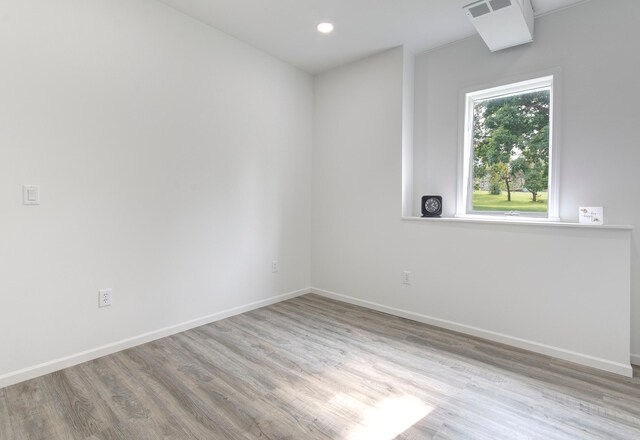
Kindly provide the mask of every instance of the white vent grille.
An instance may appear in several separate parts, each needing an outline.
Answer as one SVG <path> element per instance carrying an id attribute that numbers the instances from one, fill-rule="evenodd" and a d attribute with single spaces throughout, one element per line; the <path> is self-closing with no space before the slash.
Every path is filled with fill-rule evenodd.
<path id="1" fill-rule="evenodd" d="M 533 41 L 533 32 L 534 18 L 530 0 L 478 0 L 467 4 L 463 7 L 472 23 L 491 51 L 495 51 L 527 43 Z"/>
<path id="2" fill-rule="evenodd" d="M 512 5 L 510 4 L 512 4 L 510 0 L 489 0 L 489 6 L 490 4 L 492 11 L 496 11 Z"/>
<path id="3" fill-rule="evenodd" d="M 476 18 L 489 13 L 492 12 L 487 3 L 481 3 L 481 4 L 469 8 L 469 12 L 473 18 Z"/>

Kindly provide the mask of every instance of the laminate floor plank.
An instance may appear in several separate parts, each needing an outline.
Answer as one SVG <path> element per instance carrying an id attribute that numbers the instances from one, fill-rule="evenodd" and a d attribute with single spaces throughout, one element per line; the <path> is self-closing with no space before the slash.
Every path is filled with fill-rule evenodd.
<path id="1" fill-rule="evenodd" d="M 0 390 L 0 440 L 227 440 L 387 440 L 394 439 L 555 440 L 640 439 L 640 381 L 636 368 L 634 378 L 625 378 L 518 349 L 312 295 L 305 295 L 165 338 Z"/>
<path id="2" fill-rule="evenodd" d="M 74 440 L 79 438 L 66 423 L 57 423 L 58 416 L 53 398 L 47 395 L 45 390 L 46 380 L 38 378 L 5 389 L 5 401 L 8 408 L 9 421 L 2 420 L 3 425 L 9 425 L 11 429 L 6 438 L 14 440 Z"/>
<path id="3" fill-rule="evenodd" d="M 223 341 L 217 341 L 212 337 L 208 329 L 202 329 L 208 336 L 209 347 L 219 354 L 224 350 L 231 356 L 235 353 L 246 359 L 244 363 L 231 360 L 225 363 L 234 368 L 232 376 L 241 376 L 247 381 L 251 381 L 254 376 L 262 370 L 270 371 L 270 375 L 258 374 L 258 379 L 263 380 L 263 388 L 270 390 L 280 406 L 285 405 L 291 410 L 296 409 L 287 405 L 288 401 L 294 399 L 309 411 L 315 407 L 315 411 L 295 415 L 297 420 L 306 421 L 301 424 L 311 431 L 316 431 L 310 423 L 315 423 L 316 418 L 313 414 L 320 411 L 328 421 L 327 427 L 347 425 L 357 414 L 348 410 L 336 412 L 322 402 L 328 402 L 336 393 L 331 389 L 335 384 L 326 380 L 313 366 L 303 366 L 305 362 L 295 350 L 283 349 L 257 359 L 252 353 L 256 352 L 261 336 L 247 333 L 241 328 L 234 329 L 229 323 L 221 324 L 216 323 L 218 328 L 223 325 L 225 337 Z M 337 438 L 338 433 L 331 431 L 324 434 L 329 438 Z M 265 379 L 273 382 L 264 383 Z M 270 332 L 273 336 L 277 332 Z M 259 396 L 259 391 L 254 393 Z M 269 341 L 267 346 L 273 342 Z"/>
<path id="4" fill-rule="evenodd" d="M 134 392 L 137 400 L 141 401 L 150 412 L 149 422 L 145 424 L 144 420 L 136 421 L 129 419 L 128 424 L 141 429 L 138 430 L 153 439 L 152 433 L 158 433 L 156 438 L 169 439 L 206 439 L 210 432 L 186 422 L 189 418 L 190 414 L 185 415 L 180 408 L 175 408 L 175 397 L 164 391 L 161 385 L 148 375 L 146 371 L 140 371 L 136 369 L 137 365 L 128 362 L 127 349 L 125 351 L 109 356 L 114 362 L 113 372 L 117 376 L 116 381 L 122 382 L 121 376 L 126 377 Z M 144 432 L 145 426 L 150 428 Z M 120 402 L 119 407 L 124 403 Z"/>
<path id="5" fill-rule="evenodd" d="M 10 415 L 8 406 L 9 402 L 6 393 L 6 389 L 0 388 L 0 439 L 9 438 L 10 433 L 16 430 L 12 426 L 12 421 Z"/>
<path id="6" fill-rule="evenodd" d="M 520 384 L 524 381 L 536 384 L 553 382 L 555 394 L 563 396 L 562 390 L 573 394 L 580 393 L 580 398 L 604 403 L 605 399 L 608 408 L 619 405 L 621 409 L 632 409 L 637 417 L 640 406 L 640 383 L 637 376 L 633 379 L 624 378 L 608 373 L 600 373 L 594 377 L 592 369 L 561 361 L 546 356 L 536 355 L 510 347 L 433 328 L 431 333 L 438 333 L 458 339 L 463 338 L 466 345 L 460 350 L 460 344 L 445 344 L 432 342 L 441 339 L 436 336 L 432 337 L 430 332 L 426 337 L 414 336 L 414 327 L 421 324 L 395 317 L 408 325 L 403 330 L 412 342 L 422 344 L 429 349 L 429 353 L 440 352 L 448 353 L 448 358 L 457 362 L 449 364 L 453 368 L 462 371 L 472 372 L 475 378 L 483 376 L 488 377 L 493 373 L 503 385 L 512 381 Z M 585 380 L 590 384 L 584 387 Z"/>
<path id="7" fill-rule="evenodd" d="M 278 419 L 278 426 L 272 428 L 280 431 L 279 438 L 288 434 L 292 434 L 312 424 L 313 419 L 303 414 L 297 415 L 288 399 L 278 400 L 275 394 L 282 388 L 289 388 L 295 379 L 289 372 L 287 368 L 282 368 L 266 357 L 259 363 L 246 359 L 242 362 L 237 359 L 229 359 L 233 352 L 227 351 L 225 356 L 220 355 L 224 346 L 216 346 L 215 341 L 209 340 L 209 344 L 202 344 L 203 338 L 191 338 L 192 349 L 187 359 L 197 358 L 199 364 L 184 368 L 198 383 L 203 392 L 207 391 L 209 381 L 216 381 L 216 387 L 225 397 L 232 400 L 234 405 L 239 407 L 240 412 L 247 421 L 256 426 L 273 425 L 273 420 Z M 270 375 L 266 376 L 258 372 L 269 365 Z M 184 342 L 175 346 L 186 354 Z M 266 413 L 258 408 L 270 406 L 270 412 Z M 209 372 L 213 372 L 216 376 L 208 377 Z M 278 405 L 272 405 L 273 401 L 278 401 Z M 255 350 L 255 343 L 251 348 Z"/>
<path id="8" fill-rule="evenodd" d="M 226 423 L 220 424 L 215 419 L 218 412 L 226 412 L 230 409 L 226 406 L 219 408 L 207 408 L 204 402 L 185 384 L 176 379 L 174 372 L 168 369 L 161 360 L 150 356 L 149 346 L 153 342 L 124 352 L 126 361 L 129 365 L 138 367 L 138 377 L 151 387 L 151 392 L 156 394 L 162 402 L 163 412 L 167 412 L 174 416 L 173 419 L 187 428 L 187 434 L 196 438 L 203 439 L 209 436 L 216 438 L 242 439 L 246 437 L 241 431 L 237 431 Z"/>
<path id="9" fill-rule="evenodd" d="M 259 437 L 263 434 L 265 425 L 271 425 L 271 420 L 262 412 L 257 410 L 260 406 L 258 402 L 264 404 L 269 403 L 261 396 L 263 391 L 259 388 L 254 388 L 255 392 L 243 391 L 246 376 L 236 374 L 235 377 L 227 375 L 227 381 L 220 380 L 220 378 L 209 376 L 206 370 L 200 369 L 195 365 L 191 364 L 193 357 L 193 349 L 180 350 L 179 348 L 187 348 L 173 345 L 179 350 L 172 351 L 170 356 L 160 353 L 166 345 L 172 346 L 170 340 L 164 344 L 156 344 L 152 347 L 158 351 L 153 357 L 161 360 L 163 364 L 175 374 L 175 379 L 184 384 L 191 391 L 192 395 L 200 399 L 201 407 L 219 409 L 214 414 L 210 416 L 216 425 L 227 426 L 228 431 L 245 433 L 249 437 Z M 290 420 L 281 418 L 283 424 Z M 215 392 L 209 391 L 214 384 Z"/>

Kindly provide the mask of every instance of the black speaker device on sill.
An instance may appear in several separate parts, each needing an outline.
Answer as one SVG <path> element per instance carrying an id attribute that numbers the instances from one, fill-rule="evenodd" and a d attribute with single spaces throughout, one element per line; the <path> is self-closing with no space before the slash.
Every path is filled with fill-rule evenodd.
<path id="1" fill-rule="evenodd" d="M 422 198 L 421 211 L 422 209 L 422 217 L 440 217 L 442 213 L 442 197 L 435 195 L 423 195 Z"/>

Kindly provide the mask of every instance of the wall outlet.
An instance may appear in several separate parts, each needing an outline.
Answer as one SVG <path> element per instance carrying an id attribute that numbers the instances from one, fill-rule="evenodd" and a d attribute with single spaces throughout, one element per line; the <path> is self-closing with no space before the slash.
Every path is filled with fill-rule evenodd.
<path id="1" fill-rule="evenodd" d="M 403 271 L 402 276 L 402 283 L 406 285 L 410 285 L 411 283 L 411 272 L 409 271 Z"/>
<path id="2" fill-rule="evenodd" d="M 99 290 L 99 307 L 107 307 L 112 305 L 112 289 L 103 289 Z"/>
<path id="3" fill-rule="evenodd" d="M 271 266 L 271 272 L 273 273 L 277 273 L 279 270 L 279 263 L 277 260 L 273 260 Z"/>

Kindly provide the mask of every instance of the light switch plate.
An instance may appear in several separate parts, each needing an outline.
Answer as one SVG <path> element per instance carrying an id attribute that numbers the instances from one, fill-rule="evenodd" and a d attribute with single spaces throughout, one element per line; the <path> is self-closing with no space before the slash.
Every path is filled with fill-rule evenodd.
<path id="1" fill-rule="evenodd" d="M 23 205 L 40 205 L 40 187 L 36 185 L 23 185 Z"/>

